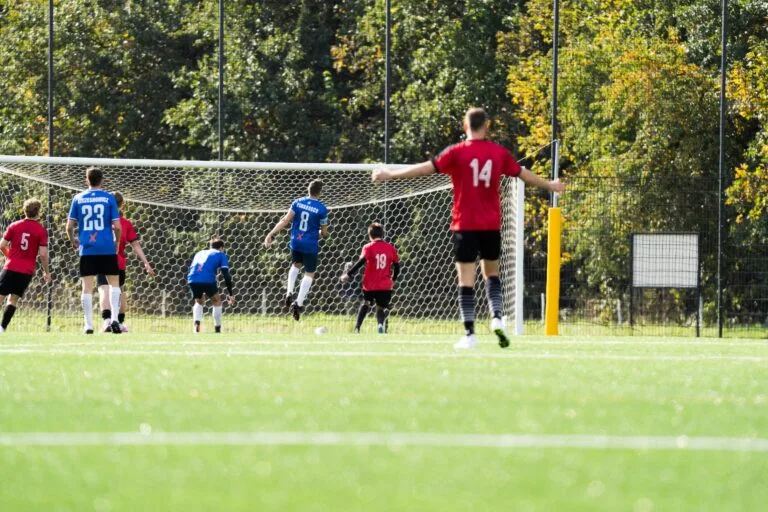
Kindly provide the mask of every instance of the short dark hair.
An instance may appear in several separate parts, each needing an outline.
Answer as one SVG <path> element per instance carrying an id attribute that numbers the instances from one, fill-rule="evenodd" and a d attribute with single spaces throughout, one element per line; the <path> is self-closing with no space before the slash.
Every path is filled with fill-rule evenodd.
<path id="1" fill-rule="evenodd" d="M 103 180 L 103 173 L 100 168 L 93 167 L 89 167 L 91 168 L 86 169 L 86 175 L 88 182 L 92 186 L 100 186 Z"/>
<path id="2" fill-rule="evenodd" d="M 309 194 L 312 196 L 319 196 L 322 192 L 324 184 L 321 180 L 315 178 L 309 185 Z"/>
<path id="3" fill-rule="evenodd" d="M 486 112 L 483 108 L 473 107 L 466 112 L 465 119 L 471 131 L 478 131 L 483 128 L 489 119 L 489 118 Z"/>
<path id="4" fill-rule="evenodd" d="M 373 222 L 368 228 L 368 234 L 370 238 L 375 239 L 379 238 L 383 238 L 385 233 L 384 228 L 380 223 Z"/>
<path id="5" fill-rule="evenodd" d="M 118 207 L 121 207 L 124 202 L 124 199 L 123 195 L 119 192 L 114 192 L 113 195 L 114 196 Z"/>
<path id="6" fill-rule="evenodd" d="M 210 245 L 213 250 L 214 249 L 219 250 L 223 249 L 224 245 L 224 240 L 217 236 L 213 236 L 210 242 Z"/>
<path id="7" fill-rule="evenodd" d="M 23 209 L 26 217 L 32 219 L 37 218 L 40 212 L 42 205 L 41 201 L 36 198 L 30 198 L 25 201 L 23 205 Z"/>

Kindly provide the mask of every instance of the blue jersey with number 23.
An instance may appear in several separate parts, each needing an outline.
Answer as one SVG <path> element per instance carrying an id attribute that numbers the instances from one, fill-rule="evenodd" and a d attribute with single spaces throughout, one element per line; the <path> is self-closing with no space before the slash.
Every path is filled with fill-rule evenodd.
<path id="1" fill-rule="evenodd" d="M 69 219 L 76 221 L 78 225 L 78 236 L 80 247 L 79 252 L 81 256 L 96 255 L 109 255 L 116 254 L 116 249 L 112 226 L 113 221 L 119 220 L 118 206 L 113 195 L 100 189 L 89 189 L 75 196 L 72 202 L 69 214 Z"/>
<path id="2" fill-rule="evenodd" d="M 324 204 L 317 200 L 309 197 L 304 197 L 294 201 L 290 208 L 294 215 L 291 228 L 290 248 L 296 251 L 313 254 L 319 253 L 319 234 L 321 226 L 326 225 L 328 221 L 328 211 Z"/>

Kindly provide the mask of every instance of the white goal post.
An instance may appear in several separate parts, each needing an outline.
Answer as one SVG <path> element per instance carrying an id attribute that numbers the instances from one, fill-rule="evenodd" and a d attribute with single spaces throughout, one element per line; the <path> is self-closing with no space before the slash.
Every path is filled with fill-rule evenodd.
<path id="1" fill-rule="evenodd" d="M 21 217 L 21 204 L 32 195 L 53 206 L 43 220 L 50 233 L 54 283 L 49 287 L 35 278 L 13 323 L 14 330 L 43 330 L 50 310 L 54 329 L 76 330 L 81 324 L 76 254 L 66 242 L 64 228 L 71 198 L 85 187 L 84 170 L 93 165 L 104 169 L 106 191 L 120 191 L 126 199 L 125 216 L 135 224 L 146 254 L 158 274 L 154 279 L 147 276 L 136 258 L 129 254 L 126 287 L 129 303 L 128 326 L 141 331 L 174 331 L 188 328 L 191 304 L 186 285 L 186 268 L 194 253 L 205 247 L 213 233 L 224 237 L 235 285 L 237 305 L 225 309 L 225 330 L 233 332 L 291 332 L 302 327 L 287 318 L 281 307 L 289 261 L 287 232 L 280 233 L 271 249 L 263 249 L 262 240 L 295 198 L 306 195 L 308 182 L 319 177 L 326 185 L 321 199 L 329 208 L 330 237 L 322 243 L 317 278 L 307 301 L 306 323 L 325 326 L 337 332 L 351 331 L 360 295 L 360 278 L 348 286 L 338 282 L 345 265 L 356 261 L 367 238 L 366 228 L 372 221 L 384 223 L 387 239 L 394 243 L 403 259 L 401 276 L 393 293 L 392 333 L 459 333 L 456 282 L 449 229 L 452 200 L 450 180 L 442 175 L 372 184 L 369 173 L 382 164 L 229 162 L 0 156 L 0 229 Z M 523 334 L 523 181 L 506 177 L 502 184 L 504 218 L 502 232 L 503 247 L 501 264 L 505 312 L 512 332 Z M 479 320 L 488 314 L 482 282 L 477 288 Z M 363 329 L 373 333 L 375 322 L 369 320 Z M 487 330 L 486 322 L 478 321 L 479 331 Z"/>

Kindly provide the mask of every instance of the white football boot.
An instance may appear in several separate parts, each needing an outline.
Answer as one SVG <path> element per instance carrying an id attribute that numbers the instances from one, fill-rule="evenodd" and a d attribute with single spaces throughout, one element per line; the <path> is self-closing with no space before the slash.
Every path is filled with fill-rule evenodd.
<path id="1" fill-rule="evenodd" d="M 476 348 L 477 342 L 476 336 L 474 335 L 466 335 L 461 338 L 458 342 L 454 344 L 454 350 L 470 350 Z"/>
<path id="2" fill-rule="evenodd" d="M 491 331 L 496 335 L 498 339 L 498 343 L 501 348 L 507 348 L 510 343 L 508 336 L 506 332 L 504 324 L 502 320 L 498 318 L 493 318 L 491 321 Z"/>

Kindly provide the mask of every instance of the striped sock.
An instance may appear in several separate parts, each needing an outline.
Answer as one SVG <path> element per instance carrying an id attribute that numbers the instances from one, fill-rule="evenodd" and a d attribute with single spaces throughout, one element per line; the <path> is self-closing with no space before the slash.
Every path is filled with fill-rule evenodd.
<path id="1" fill-rule="evenodd" d="M 500 279 L 498 276 L 491 276 L 486 281 L 486 294 L 490 310 L 491 310 L 493 318 L 502 318 L 502 287 Z"/>
<path id="2" fill-rule="evenodd" d="M 473 287 L 459 287 L 459 300 L 461 317 L 464 324 L 465 330 L 467 335 L 474 335 L 475 305 L 475 295 Z"/>

